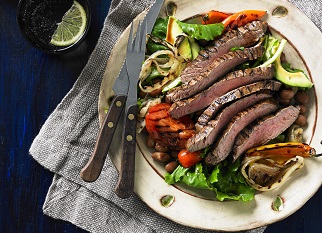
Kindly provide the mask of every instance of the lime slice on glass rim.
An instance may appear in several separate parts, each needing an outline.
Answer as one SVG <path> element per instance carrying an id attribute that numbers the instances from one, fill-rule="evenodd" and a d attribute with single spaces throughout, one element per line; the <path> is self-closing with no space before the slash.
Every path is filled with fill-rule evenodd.
<path id="1" fill-rule="evenodd" d="M 82 36 L 84 32 L 86 27 L 87 21 L 86 13 L 83 7 L 76 1 L 74 1 L 74 2 L 70 9 L 66 12 L 62 18 L 62 21 L 59 23 L 57 28 L 52 36 L 50 43 L 53 45 L 58 46 L 68 46 L 74 43 Z"/>

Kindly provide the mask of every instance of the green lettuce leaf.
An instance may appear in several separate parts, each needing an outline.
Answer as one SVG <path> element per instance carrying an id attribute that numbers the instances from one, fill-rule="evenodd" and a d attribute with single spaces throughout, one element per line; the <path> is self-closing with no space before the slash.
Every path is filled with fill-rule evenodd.
<path id="1" fill-rule="evenodd" d="M 158 18 L 155 23 L 151 33 L 154 36 L 164 40 L 166 37 L 168 20 L 168 16 L 167 18 Z M 147 49 L 151 54 L 157 51 L 162 50 L 168 50 L 168 47 L 165 46 L 161 44 L 158 44 L 149 39 L 147 43 Z"/>
<path id="2" fill-rule="evenodd" d="M 191 37 L 192 37 L 199 40 L 201 39 L 208 40 L 206 41 L 212 40 L 216 37 L 220 35 L 221 35 L 224 30 L 224 26 L 222 23 L 210 24 L 205 25 L 199 24 L 192 24 L 181 22 L 178 20 L 177 22 L 182 29 L 184 33 L 185 33 Z"/>
<path id="3" fill-rule="evenodd" d="M 184 168 L 179 165 L 172 174 L 166 173 L 165 177 L 165 181 L 169 184 L 174 184 L 180 182 L 192 187 L 203 189 L 207 189 L 216 192 L 216 198 L 221 201 L 228 200 L 233 200 L 250 201 L 254 199 L 255 192 L 246 182 L 244 178 L 241 174 L 239 170 L 240 160 L 238 160 L 234 163 L 229 163 L 228 161 L 224 161 L 216 166 L 209 174 L 207 167 L 200 163 L 191 168 Z"/>

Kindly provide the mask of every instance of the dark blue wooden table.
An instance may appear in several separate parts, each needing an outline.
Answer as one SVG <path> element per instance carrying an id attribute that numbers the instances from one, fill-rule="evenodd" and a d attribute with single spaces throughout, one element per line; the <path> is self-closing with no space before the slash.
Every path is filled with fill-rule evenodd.
<path id="1" fill-rule="evenodd" d="M 82 232 L 84 231 L 67 222 L 53 219 L 43 215 L 42 208 L 47 192 L 52 180 L 53 174 L 47 171 L 31 158 L 28 152 L 31 143 L 48 116 L 71 88 L 87 61 L 97 41 L 110 4 L 110 0 L 90 0 L 92 15 L 92 20 L 89 32 L 83 44 L 76 50 L 71 53 L 60 56 L 56 56 L 45 54 L 30 45 L 20 34 L 16 20 L 16 8 L 19 0 L 1 0 L 0 5 L 0 143 L 0 169 L 1 173 L 0 180 L 0 232 L 14 233 L 19 232 L 70 232 Z M 322 213 L 322 188 L 301 210 L 284 220 L 268 227 L 265 233 L 294 232 L 308 233 L 313 232 L 322 232 L 322 223 L 321 219 Z"/>

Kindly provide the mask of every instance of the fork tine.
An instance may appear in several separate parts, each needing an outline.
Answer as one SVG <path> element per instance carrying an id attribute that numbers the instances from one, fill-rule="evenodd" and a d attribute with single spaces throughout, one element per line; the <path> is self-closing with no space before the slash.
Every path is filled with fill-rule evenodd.
<path id="1" fill-rule="evenodd" d="M 132 43 L 133 39 L 133 26 L 134 28 L 133 23 L 132 21 L 129 35 L 129 37 L 128 41 L 131 41 L 131 43 L 128 43 L 127 46 L 127 52 L 133 51 L 132 50 L 132 45 L 133 41 Z"/>
<path id="2" fill-rule="evenodd" d="M 146 46 L 146 42 L 147 26 L 147 22 L 146 20 L 144 24 L 141 28 L 141 39 L 140 43 L 141 45 L 140 52 L 145 54 Z"/>
<path id="3" fill-rule="evenodd" d="M 134 46 L 133 50 L 135 53 L 139 53 L 140 51 L 141 40 L 142 32 L 141 33 L 142 26 L 142 22 L 139 21 L 138 24 L 138 26 L 136 34 L 134 40 Z"/>

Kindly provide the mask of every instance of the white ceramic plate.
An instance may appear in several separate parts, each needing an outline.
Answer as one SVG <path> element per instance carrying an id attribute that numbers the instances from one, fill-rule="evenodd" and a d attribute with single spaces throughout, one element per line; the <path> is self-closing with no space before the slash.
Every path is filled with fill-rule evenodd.
<path id="1" fill-rule="evenodd" d="M 179 185 L 175 186 L 167 185 L 162 178 L 165 173 L 163 165 L 153 161 L 151 157 L 152 151 L 145 146 L 145 135 L 140 134 L 137 138 L 135 177 L 135 193 L 149 206 L 159 214 L 174 221 L 187 226 L 203 229 L 230 231 L 237 231 L 250 229 L 273 223 L 289 216 L 304 205 L 320 187 L 322 180 L 322 163 L 321 158 L 315 158 L 305 159 L 305 166 L 293 174 L 286 184 L 275 190 L 268 192 L 256 194 L 255 200 L 247 203 L 234 201 L 219 202 L 215 200 L 214 194 L 197 192 Z M 318 152 L 322 152 L 322 147 L 321 143 L 322 133 L 317 130 L 322 128 L 321 111 L 318 107 L 317 100 L 322 100 L 322 82 L 319 62 L 322 49 L 322 35 L 318 28 L 302 13 L 294 6 L 286 1 L 274 0 L 222 0 L 218 1 L 210 0 L 199 1 L 189 0 L 172 0 L 177 6 L 176 18 L 183 20 L 200 13 L 205 13 L 212 9 L 227 12 L 236 12 L 247 9 L 258 9 L 267 10 L 268 16 L 266 20 L 279 35 L 290 41 L 285 49 L 286 58 L 291 61 L 293 66 L 306 70 L 316 86 L 310 93 L 311 100 L 309 108 L 308 119 L 309 123 L 304 135 L 305 141 L 315 147 Z M 101 123 L 105 115 L 105 110 L 109 104 L 109 99 L 113 94 L 111 88 L 122 64 L 125 54 L 129 29 L 126 29 L 112 51 L 101 86 L 99 101 L 99 115 Z M 119 141 L 121 137 L 120 127 L 118 127 L 109 155 L 118 170 L 120 166 L 121 151 Z M 282 211 L 274 211 L 271 206 L 273 201 L 279 195 L 284 199 L 284 207 Z M 273 9 L 281 5 L 288 9 L 288 14 L 284 17 L 278 17 L 272 16 Z M 175 199 L 172 205 L 166 208 L 162 205 L 160 199 L 166 195 L 172 195 Z M 164 16 L 164 7 L 159 15 Z M 142 18 L 144 13 L 137 17 Z M 170 1 L 164 1 L 166 5 Z"/>

